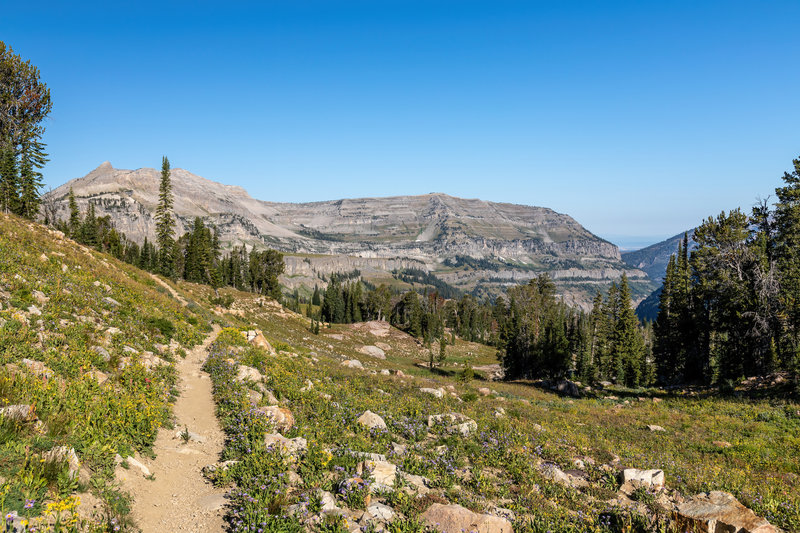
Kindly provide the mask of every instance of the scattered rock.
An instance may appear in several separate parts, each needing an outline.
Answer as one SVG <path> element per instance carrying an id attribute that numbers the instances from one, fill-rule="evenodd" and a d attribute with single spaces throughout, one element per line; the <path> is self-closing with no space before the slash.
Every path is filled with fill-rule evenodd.
<path id="1" fill-rule="evenodd" d="M 362 364 L 359 360 L 354 359 L 352 360 L 347 360 L 342 362 L 341 365 L 349 368 L 353 368 L 362 369 L 364 368 Z"/>
<path id="2" fill-rule="evenodd" d="M 356 421 L 361 425 L 371 429 L 374 428 L 378 428 L 385 429 L 387 426 L 383 418 L 367 409 Z"/>
<path id="3" fill-rule="evenodd" d="M 491 391 L 490 389 L 485 387 L 482 387 L 477 389 L 478 394 L 480 394 L 482 396 L 487 396 L 491 395 Z"/>
<path id="4" fill-rule="evenodd" d="M 373 345 L 374 346 L 363 346 L 358 350 L 359 352 L 372 357 L 380 359 L 386 359 L 385 351 L 378 347 Z"/>
<path id="5" fill-rule="evenodd" d="M 27 308 L 27 312 L 31 315 L 36 316 L 41 316 L 42 312 L 34 305 L 32 305 Z"/>
<path id="6" fill-rule="evenodd" d="M 477 423 L 473 420 L 460 413 L 447 413 L 449 414 L 433 415 L 428 416 L 428 427 L 433 427 L 442 424 L 448 425 L 446 429 L 448 433 L 458 433 L 463 436 L 467 436 L 471 433 L 477 430 Z"/>
<path id="7" fill-rule="evenodd" d="M 249 330 L 247 331 L 242 331 L 242 335 L 246 338 L 248 342 L 252 344 L 256 347 L 261 348 L 265 350 L 272 355 L 276 354 L 275 350 L 269 342 L 264 336 L 262 330 Z"/>
<path id="8" fill-rule="evenodd" d="M 33 290 L 32 293 L 33 298 L 41 305 L 43 305 L 49 302 L 50 298 L 46 296 L 43 292 L 37 290 Z"/>
<path id="9" fill-rule="evenodd" d="M 325 513 L 328 512 L 339 510 L 334 497 L 330 492 L 325 491 L 321 491 L 320 497 L 321 507 L 321 512 Z"/>
<path id="10" fill-rule="evenodd" d="M 707 493 L 701 493 L 678 505 L 677 514 L 677 526 L 680 531 L 701 531 L 713 533 L 731 532 L 736 533 L 775 533 L 780 531 L 765 519 L 758 516 L 739 502 L 734 496 L 728 493 L 719 491 L 715 491 Z"/>
<path id="11" fill-rule="evenodd" d="M 646 427 L 649 431 L 654 432 L 664 432 L 667 430 L 666 429 L 658 425 L 647 425 Z"/>
<path id="12" fill-rule="evenodd" d="M 174 438 L 189 442 L 204 443 L 206 439 L 198 434 L 184 429 L 176 433 Z"/>
<path id="13" fill-rule="evenodd" d="M 37 376 L 50 379 L 55 373 L 50 369 L 42 362 L 36 361 L 27 358 L 23 358 L 21 362 L 26 368 L 28 372 Z"/>
<path id="14" fill-rule="evenodd" d="M 508 519 L 486 514 L 477 514 L 459 505 L 453 504 L 445 505 L 434 502 L 421 516 L 425 523 L 436 530 L 445 533 L 459 532 L 466 531 L 480 533 L 513 533 L 512 524 Z"/>
<path id="15" fill-rule="evenodd" d="M 130 456 L 124 459 L 118 454 L 115 457 L 115 462 L 119 465 L 124 462 L 125 462 L 131 467 L 135 468 L 141 472 L 144 477 L 148 477 L 152 475 L 148 467 L 135 458 Z"/>
<path id="16" fill-rule="evenodd" d="M 716 440 L 711 442 L 713 445 L 719 448 L 728 448 L 732 447 L 732 443 L 725 441 Z"/>
<path id="17" fill-rule="evenodd" d="M 248 390 L 248 400 L 251 405 L 256 406 L 260 403 L 263 398 L 263 394 L 259 392 L 251 390 Z"/>
<path id="18" fill-rule="evenodd" d="M 101 385 L 108 381 L 108 375 L 101 371 L 97 370 L 94 370 L 87 372 L 87 375 L 97 382 L 97 383 Z"/>

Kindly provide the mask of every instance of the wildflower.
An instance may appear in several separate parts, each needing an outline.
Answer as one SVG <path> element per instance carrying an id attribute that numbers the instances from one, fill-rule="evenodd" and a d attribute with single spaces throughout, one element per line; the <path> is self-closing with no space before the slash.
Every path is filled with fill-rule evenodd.
<path id="1" fill-rule="evenodd" d="M 36 499 L 26 499 L 24 506 L 25 509 L 30 509 L 34 507 Z"/>

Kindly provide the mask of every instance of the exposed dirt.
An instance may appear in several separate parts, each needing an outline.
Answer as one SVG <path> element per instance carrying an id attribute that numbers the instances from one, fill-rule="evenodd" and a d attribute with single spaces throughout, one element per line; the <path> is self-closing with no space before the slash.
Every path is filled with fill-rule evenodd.
<path id="1" fill-rule="evenodd" d="M 168 290 L 171 295 L 177 300 L 185 307 L 188 306 L 188 302 L 168 284 L 162 279 L 158 276 L 151 273 L 150 275 L 153 280 L 160 285 Z"/>
<path id="2" fill-rule="evenodd" d="M 153 481 L 144 477 L 141 471 L 134 467 L 126 470 L 118 466 L 117 472 L 123 486 L 134 498 L 132 516 L 144 533 L 180 531 L 207 532 L 224 532 L 223 512 L 225 503 L 224 490 L 215 488 L 205 480 L 201 472 L 204 466 L 218 461 L 224 444 L 224 436 L 216 417 L 209 376 L 201 370 L 209 346 L 220 330 L 216 325 L 214 330 L 204 342 L 190 351 L 186 358 L 177 363 L 180 395 L 174 407 L 176 422 L 175 430 L 161 429 L 154 446 L 156 460 L 141 460 L 155 477 Z M 186 427 L 193 437 L 187 442 L 179 435 Z"/>

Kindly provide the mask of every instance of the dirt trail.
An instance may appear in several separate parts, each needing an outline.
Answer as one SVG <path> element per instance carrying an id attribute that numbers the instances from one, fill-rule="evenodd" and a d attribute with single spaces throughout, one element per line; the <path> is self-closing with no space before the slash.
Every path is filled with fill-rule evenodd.
<path id="1" fill-rule="evenodd" d="M 209 346 L 221 329 L 215 325 L 213 331 L 203 343 L 190 351 L 186 358 L 176 364 L 179 374 L 178 386 L 181 393 L 174 407 L 176 426 L 174 430 L 161 429 L 154 446 L 156 460 L 142 460 L 155 477 L 155 481 L 147 479 L 134 466 L 127 470 L 117 468 L 123 486 L 134 498 L 132 516 L 144 533 L 187 531 L 202 533 L 224 531 L 223 512 L 225 491 L 215 488 L 205 480 L 201 472 L 202 467 L 218 461 L 224 444 L 224 435 L 217 421 L 209 376 L 201 370 Z M 185 428 L 197 436 L 197 442 L 193 437 L 188 443 L 175 435 Z"/>
<path id="2" fill-rule="evenodd" d="M 184 307 L 188 306 L 188 302 L 179 294 L 168 284 L 162 279 L 155 274 L 149 274 L 154 281 L 160 285 L 168 290 L 173 297 L 181 303 Z"/>

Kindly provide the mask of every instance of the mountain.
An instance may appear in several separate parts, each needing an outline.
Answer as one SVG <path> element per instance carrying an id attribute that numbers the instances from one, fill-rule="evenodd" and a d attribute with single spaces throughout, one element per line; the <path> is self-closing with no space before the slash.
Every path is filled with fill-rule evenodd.
<path id="1" fill-rule="evenodd" d="M 639 269 L 645 272 L 652 280 L 660 285 L 665 275 L 670 256 L 677 253 L 678 247 L 684 236 L 684 231 L 673 237 L 639 250 L 620 253 L 624 263 L 633 268 Z M 689 241 L 689 249 L 691 250 L 695 248 L 692 238 L 695 229 L 687 230 Z"/>
<path id="2" fill-rule="evenodd" d="M 182 234 L 197 216 L 216 226 L 224 247 L 241 245 L 273 247 L 288 254 L 284 282 L 289 288 L 312 287 L 330 273 L 356 270 L 379 281 L 394 270 L 412 268 L 434 273 L 441 280 L 457 288 L 479 294 L 497 293 L 509 285 L 523 282 L 545 271 L 555 279 L 566 299 L 585 307 L 596 291 L 626 273 L 633 283 L 634 294 L 643 297 L 655 288 L 642 270 L 627 267 L 615 245 L 594 235 L 569 216 L 547 208 L 458 198 L 439 193 L 416 196 L 348 199 L 309 203 L 276 203 L 254 199 L 241 187 L 219 184 L 182 169 L 171 170 L 178 234 Z M 92 201 L 99 216 L 109 215 L 117 228 L 134 241 L 153 240 L 160 174 L 157 169 L 122 170 L 106 162 L 82 178 L 75 179 L 50 192 L 45 201 L 56 203 L 59 218 L 68 218 L 68 191 L 72 188 L 82 210 Z"/>

